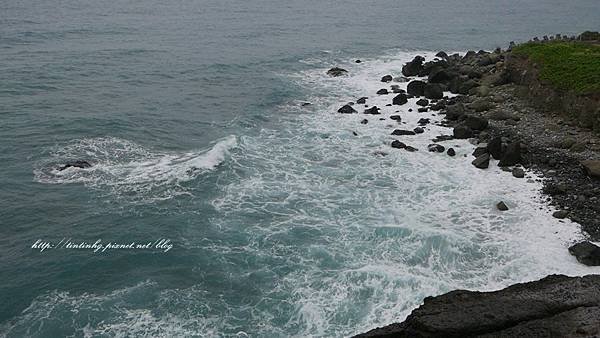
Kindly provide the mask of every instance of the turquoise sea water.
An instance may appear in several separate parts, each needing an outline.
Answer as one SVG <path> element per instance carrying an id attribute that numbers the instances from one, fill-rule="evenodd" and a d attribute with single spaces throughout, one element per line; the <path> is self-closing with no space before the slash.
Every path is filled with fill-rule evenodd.
<path id="1" fill-rule="evenodd" d="M 476 171 L 464 160 L 429 154 L 392 152 L 389 148 L 391 120 L 359 124 L 363 116 L 343 116 L 333 113 L 342 103 L 360 96 L 374 96 L 383 74 L 399 75 L 402 64 L 418 52 L 490 49 L 544 34 L 573 34 L 597 27 L 600 17 L 596 0 L 552 1 L 271 1 L 28 1 L 0 2 L 0 337 L 227 336 L 243 337 L 344 336 L 402 319 L 426 297 L 460 287 L 487 290 L 553 273 L 580 274 L 600 271 L 579 266 L 564 248 L 580 235 L 576 224 L 556 222 L 536 197 L 539 185 L 507 177 L 496 170 Z M 126 250 L 32 249 L 38 239 L 48 241 L 143 243 L 169 239 L 172 249 Z M 75 158 L 91 161 L 92 169 L 56 171 L 55 167 Z M 338 64 L 351 71 L 348 77 L 329 79 L 324 71 Z M 431 133 L 445 133 L 442 127 L 431 127 L 427 135 L 412 141 L 423 150 Z M 400 113 L 409 126 L 421 117 L 404 107 Z M 502 198 L 512 209 L 502 215 L 492 207 Z M 469 143 L 456 143 L 459 155 L 471 153 Z M 382 97 L 368 101 L 383 107 L 392 97 Z"/>

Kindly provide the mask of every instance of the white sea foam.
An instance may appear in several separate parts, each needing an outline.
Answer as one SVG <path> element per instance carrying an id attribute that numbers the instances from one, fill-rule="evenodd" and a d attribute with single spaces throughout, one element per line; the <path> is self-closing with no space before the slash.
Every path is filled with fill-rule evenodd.
<path id="1" fill-rule="evenodd" d="M 556 273 L 579 275 L 600 272 L 600 268 L 580 265 L 567 251 L 568 245 L 582 237 L 577 224 L 552 218 L 550 209 L 539 197 L 540 183 L 533 180 L 515 178 L 491 164 L 488 170 L 475 169 L 470 163 L 473 145 L 459 139 L 442 143 L 456 149 L 457 157 L 427 152 L 426 147 L 435 135 L 452 133 L 450 129 L 430 124 L 423 135 L 396 137 L 389 135 L 394 128 L 413 129 L 420 117 L 440 120 L 440 116 L 416 112 L 415 98 L 403 106 L 385 107 L 393 96 L 376 96 L 376 90 L 390 85 L 378 81 L 385 74 L 400 75 L 401 66 L 416 53 L 398 53 L 378 60 L 363 59 L 362 64 L 341 64 L 350 71 L 346 77 L 330 78 L 324 74 L 333 63 L 289 77 L 315 95 L 306 99 L 313 103 L 298 114 L 298 106 L 282 107 L 295 113 L 282 116 L 281 129 L 262 129 L 258 136 L 241 136 L 235 164 L 243 173 L 237 179 L 219 184 L 221 195 L 211 202 L 218 213 L 209 224 L 224 238 L 236 238 L 235 243 L 224 239 L 185 242 L 182 249 L 201 250 L 211 257 L 218 257 L 221 268 L 234 267 L 222 283 L 243 295 L 246 302 L 236 303 L 217 295 L 209 288 L 196 287 L 151 292 L 153 301 L 136 307 L 120 303 L 105 315 L 107 319 L 100 323 L 84 318 L 71 318 L 90 335 L 99 334 L 111 336 L 156 335 L 185 336 L 200 332 L 209 336 L 242 337 L 319 337 L 346 336 L 403 319 L 427 297 L 458 288 L 490 290 Z M 135 182 L 166 181 L 184 174 L 194 158 L 194 167 L 202 156 L 213 158 L 206 167 L 212 168 L 219 160 L 223 150 L 192 155 L 157 154 L 125 143 L 125 154 L 140 154 L 135 167 L 148 163 L 141 176 L 112 167 L 111 173 L 117 172 Z M 52 314 L 37 312 L 55 303 L 80 311 L 81 305 L 69 305 L 74 301 L 97 306 L 99 296 L 67 296 L 67 301 L 40 299 L 18 319 L 18 323 L 39 323 Z M 362 96 L 369 96 L 368 104 L 382 107 L 382 117 L 387 117 L 399 110 L 405 124 L 365 114 L 343 115 L 334 112 L 344 103 Z M 396 138 L 420 149 L 414 153 L 390 148 L 390 142 Z M 502 199 L 511 209 L 501 213 L 494 206 Z M 227 150 L 236 142 L 232 141 L 221 146 Z M 367 126 L 359 123 L 364 117 L 369 119 Z"/>
<path id="2" fill-rule="evenodd" d="M 53 184 L 72 183 L 82 183 L 93 188 L 106 189 L 119 196 L 136 194 L 150 200 L 157 199 L 169 198 L 175 195 L 189 193 L 179 185 L 191 180 L 203 173 L 214 169 L 226 159 L 230 150 L 237 146 L 237 138 L 232 135 L 216 142 L 211 149 L 185 152 L 168 152 L 154 151 L 130 141 L 112 137 L 77 140 L 65 146 L 60 146 L 50 151 L 50 156 L 42 161 L 34 171 L 34 177 L 37 182 Z M 93 165 L 89 168 L 79 168 L 71 167 L 61 171 L 57 169 L 66 162 L 75 159 L 86 160 Z"/>

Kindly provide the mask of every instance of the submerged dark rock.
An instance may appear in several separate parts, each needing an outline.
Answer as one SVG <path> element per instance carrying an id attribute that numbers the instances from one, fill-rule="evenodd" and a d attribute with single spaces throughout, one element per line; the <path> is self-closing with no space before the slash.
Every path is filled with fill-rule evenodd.
<path id="1" fill-rule="evenodd" d="M 327 71 L 327 74 L 333 77 L 336 77 L 341 76 L 347 74 L 348 71 L 342 68 L 338 67 L 333 67 Z"/>
<path id="2" fill-rule="evenodd" d="M 376 93 L 378 95 L 385 95 L 389 94 L 389 91 L 385 88 L 381 88 L 383 89 L 379 89 Z"/>
<path id="3" fill-rule="evenodd" d="M 374 106 L 368 109 L 364 110 L 364 114 L 374 114 L 372 115 L 380 114 L 379 109 L 377 106 Z"/>
<path id="4" fill-rule="evenodd" d="M 482 292 L 457 290 L 435 297 L 427 297 L 422 305 L 411 313 L 405 321 L 369 331 L 355 337 L 396 337 L 400 338 L 415 337 L 590 337 L 600 335 L 600 275 L 591 275 L 580 277 L 571 277 L 560 275 L 550 275 L 538 281 L 513 285 L 502 290 L 491 292 Z"/>
<path id="5" fill-rule="evenodd" d="M 391 147 L 393 148 L 402 149 L 406 148 L 406 144 L 398 140 L 394 140 L 393 142 L 392 140 Z"/>
<path id="6" fill-rule="evenodd" d="M 442 153 L 445 151 L 445 147 L 441 145 L 437 144 L 432 144 L 428 145 L 428 151 L 431 152 L 437 152 Z"/>
<path id="7" fill-rule="evenodd" d="M 356 103 L 361 104 L 365 104 L 367 99 L 369 98 L 367 97 L 362 97 L 358 99 L 357 99 Z"/>
<path id="8" fill-rule="evenodd" d="M 396 129 L 390 134 L 393 135 L 399 135 L 397 136 L 406 135 L 415 135 L 415 132 L 413 131 L 408 130 Z"/>
<path id="9" fill-rule="evenodd" d="M 71 167 L 82 168 L 87 168 L 91 167 L 91 164 L 88 162 L 84 160 L 76 160 L 74 161 L 69 161 L 57 169 L 60 171 L 62 171 L 66 169 Z"/>

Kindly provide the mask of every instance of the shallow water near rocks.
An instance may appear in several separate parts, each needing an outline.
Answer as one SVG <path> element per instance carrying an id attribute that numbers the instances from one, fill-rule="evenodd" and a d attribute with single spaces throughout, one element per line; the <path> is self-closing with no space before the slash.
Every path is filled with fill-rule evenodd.
<path id="1" fill-rule="evenodd" d="M 600 272 L 578 264 L 565 248 L 581 237 L 576 224 L 556 220 L 539 198 L 540 184 L 513 177 L 492 164 L 488 170 L 478 170 L 470 164 L 473 146 L 466 141 L 441 142 L 456 149 L 456 157 L 426 151 L 431 138 L 452 131 L 429 123 L 423 135 L 391 137 L 394 128 L 413 129 L 420 118 L 442 119 L 433 112 L 417 113 L 415 99 L 402 106 L 386 107 L 394 95 L 375 96 L 377 89 L 390 87 L 379 79 L 388 73 L 399 77 L 402 65 L 417 53 L 432 59 L 434 53 L 419 50 L 485 48 L 552 32 L 576 33 L 599 21 L 594 1 L 581 1 L 567 9 L 579 17 L 576 22 L 543 6 L 529 21 L 521 19 L 534 8 L 513 12 L 488 4 L 484 7 L 462 1 L 446 11 L 400 2 L 371 5 L 349 2 L 346 7 L 293 1 L 282 7 L 264 0 L 257 4 L 231 2 L 209 3 L 184 2 L 168 6 L 155 3 L 97 4 L 66 3 L 62 14 L 36 1 L 3 5 L 5 34 L 0 40 L 3 82 L 0 86 L 2 168 L 1 183 L 3 237 L 0 241 L 0 337 L 34 336 L 229 336 L 233 337 L 346 336 L 402 319 L 426 297 L 458 288 L 489 290 L 555 273 L 574 275 Z M 172 251 L 92 253 L 88 251 L 32 250 L 31 245 L 39 238 L 56 241 L 63 239 L 120 241 L 170 239 L 174 244 Z M 354 105 L 360 114 L 346 115 L 335 113 L 342 104 L 368 95 L 367 104 L 380 106 L 382 115 L 363 115 L 361 105 Z M 56 171 L 56 165 L 75 159 L 89 160 L 93 168 Z M 434 25 L 443 13 L 460 23 L 443 30 Z M 412 153 L 389 147 L 394 138 L 420 149 Z M 330 78 L 324 73 L 335 65 L 349 70 L 348 76 Z M 510 209 L 501 213 L 494 205 L 503 200 Z M 388 119 L 398 109 L 404 124 Z M 389 23 L 385 33 L 374 19 Z M 344 24 L 350 15 L 356 24 Z"/>

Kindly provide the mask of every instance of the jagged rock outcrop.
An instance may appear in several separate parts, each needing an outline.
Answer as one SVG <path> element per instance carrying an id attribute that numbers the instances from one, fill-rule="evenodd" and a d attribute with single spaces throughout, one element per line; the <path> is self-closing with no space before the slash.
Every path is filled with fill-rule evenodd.
<path id="1" fill-rule="evenodd" d="M 582 277 L 570 277 L 562 275 L 550 275 L 538 281 L 513 285 L 502 290 L 491 292 L 481 292 L 458 290 L 435 297 L 426 298 L 423 305 L 413 311 L 404 322 L 393 324 L 358 335 L 356 337 L 496 337 L 591 337 L 600 335 L 600 275 L 590 275 Z"/>

